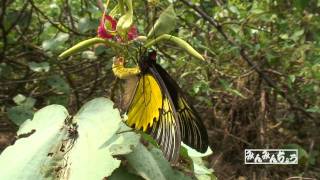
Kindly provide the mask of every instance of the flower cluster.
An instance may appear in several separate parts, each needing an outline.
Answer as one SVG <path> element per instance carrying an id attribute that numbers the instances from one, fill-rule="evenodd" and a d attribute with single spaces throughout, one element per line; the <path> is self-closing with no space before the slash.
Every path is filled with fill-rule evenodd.
<path id="1" fill-rule="evenodd" d="M 114 37 L 119 42 L 123 42 L 124 40 L 117 34 L 116 30 L 117 24 L 117 20 L 110 16 L 111 15 L 106 15 L 104 12 L 97 30 L 98 37 L 105 39 L 111 39 Z M 138 38 L 138 33 L 137 29 L 135 25 L 132 25 L 128 31 L 127 34 L 127 40 L 129 41 L 135 39 L 137 36 Z"/>

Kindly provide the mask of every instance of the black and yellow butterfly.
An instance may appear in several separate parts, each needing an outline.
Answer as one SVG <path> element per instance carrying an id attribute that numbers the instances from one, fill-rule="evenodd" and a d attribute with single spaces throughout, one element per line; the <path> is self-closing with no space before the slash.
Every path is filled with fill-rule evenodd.
<path id="1" fill-rule="evenodd" d="M 156 52 L 154 51 L 142 56 L 139 63 L 140 72 L 135 88 L 131 97 L 127 112 L 128 117 L 127 124 L 130 126 L 148 133 L 155 139 L 167 159 L 173 163 L 177 162 L 179 156 L 181 141 L 200 152 L 205 152 L 208 147 L 208 136 L 205 128 L 199 116 L 195 110 L 185 97 L 178 85 L 160 65 L 156 63 Z"/>

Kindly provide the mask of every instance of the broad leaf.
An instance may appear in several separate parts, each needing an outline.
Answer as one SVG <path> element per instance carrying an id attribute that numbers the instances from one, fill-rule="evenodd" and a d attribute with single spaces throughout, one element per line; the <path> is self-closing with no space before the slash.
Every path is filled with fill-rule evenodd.
<path id="1" fill-rule="evenodd" d="M 69 175 L 69 179 L 102 179 L 105 177 L 110 176 L 114 169 L 118 168 L 120 165 L 120 160 L 113 158 L 109 148 L 111 146 L 103 146 L 104 143 L 112 138 L 119 128 L 121 120 L 121 118 L 118 110 L 113 108 L 113 103 L 109 100 L 105 98 L 97 98 L 87 103 L 82 107 L 74 118 L 74 120 L 78 125 L 78 129 L 79 137 L 74 144 L 73 148 L 70 150 L 70 154 L 68 157 L 68 163 L 66 169 L 68 169 Z"/>
<path id="2" fill-rule="evenodd" d="M 21 137 L 11 146 L 4 150 L 0 157 L 0 168 L 2 172 L 0 174 L 0 179 L 9 180 L 38 179 L 102 179 L 111 175 L 114 170 L 120 166 L 120 160 L 113 158 L 112 154 L 125 154 L 131 152 L 134 147 L 139 141 L 139 136 L 131 132 L 118 133 L 121 123 L 121 119 L 119 111 L 113 108 L 113 103 L 109 100 L 105 98 L 97 98 L 85 104 L 74 117 L 68 115 L 67 111 L 63 106 L 57 105 L 51 105 L 44 108 L 35 113 L 33 120 L 27 120 L 19 129 L 18 134 Z"/>
<path id="3" fill-rule="evenodd" d="M 176 25 L 176 15 L 172 3 L 168 8 L 163 11 L 148 34 L 148 38 L 151 39 L 159 36 L 159 35 L 171 33 L 170 32 L 175 29 Z"/>
<path id="4" fill-rule="evenodd" d="M 168 161 L 164 158 L 163 154 L 160 149 L 152 148 L 149 152 L 146 147 L 141 144 L 138 144 L 135 148 L 133 152 L 125 156 L 128 161 L 129 165 L 134 169 L 136 173 L 145 179 L 150 180 L 156 179 L 159 180 L 173 179 L 180 180 L 184 180 L 191 179 L 191 178 L 176 170 L 172 169 Z"/>
<path id="5" fill-rule="evenodd" d="M 63 127 L 64 121 L 68 114 L 66 109 L 64 107 L 57 105 L 52 105 L 44 108 L 35 113 L 33 120 L 27 120 L 20 128 L 17 135 L 29 134 L 29 137 L 21 138 L 16 141 L 14 145 L 9 147 L 3 151 L 0 157 L 0 167 L 1 171 L 0 175 L 0 179 L 5 180 L 15 180 L 42 179 L 41 167 L 46 160 L 47 155 L 53 146 L 60 141 L 67 135 L 66 131 L 60 129 Z"/>

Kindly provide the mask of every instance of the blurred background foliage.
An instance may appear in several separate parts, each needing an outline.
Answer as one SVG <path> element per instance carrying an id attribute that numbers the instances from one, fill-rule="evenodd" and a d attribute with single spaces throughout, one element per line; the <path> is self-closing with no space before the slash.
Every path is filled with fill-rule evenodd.
<path id="1" fill-rule="evenodd" d="M 210 145 L 215 153 L 208 159 L 208 165 L 213 168 L 220 179 L 243 179 L 264 178 L 279 179 L 294 177 L 320 178 L 319 171 L 320 133 L 318 129 L 320 124 L 320 19 L 320 0 L 242 0 L 220 0 L 164 1 L 154 0 L 142 1 L 134 1 L 135 21 L 140 35 L 146 35 L 161 11 L 173 2 L 178 18 L 178 24 L 173 34 L 186 40 L 206 58 L 206 62 L 200 62 L 170 43 L 155 47 L 161 59 L 160 64 L 167 69 L 193 101 L 194 105 L 204 120 L 209 133 Z M 56 60 L 59 54 L 76 43 L 94 36 L 102 14 L 104 2 L 93 0 L 70 1 L 66 0 L 2 0 L 0 11 L 0 150 L 10 144 L 17 128 L 26 118 L 30 118 L 37 109 L 50 104 L 61 104 L 67 106 L 70 112 L 76 112 L 83 103 L 95 97 L 106 96 L 120 103 L 122 89 L 121 82 L 113 76 L 111 69 L 113 53 L 105 46 L 96 46 L 64 60 Z M 294 147 L 300 149 L 300 165 L 284 166 L 245 166 L 243 162 L 244 148 L 283 148 Z"/>

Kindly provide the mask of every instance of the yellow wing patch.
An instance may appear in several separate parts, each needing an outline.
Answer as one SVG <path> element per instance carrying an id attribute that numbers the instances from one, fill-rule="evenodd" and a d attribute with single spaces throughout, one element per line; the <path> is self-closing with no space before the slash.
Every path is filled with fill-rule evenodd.
<path id="1" fill-rule="evenodd" d="M 154 77 L 148 74 L 142 76 L 139 80 L 136 90 L 128 111 L 128 122 L 127 120 L 128 125 L 132 126 L 134 125 L 136 129 L 141 129 L 146 132 L 148 126 L 151 127 L 154 121 L 159 121 L 159 112 L 162 107 L 162 102 L 163 96 L 160 87 Z"/>
<path id="2" fill-rule="evenodd" d="M 146 132 L 147 131 L 155 139 L 162 150 L 165 156 L 169 161 L 176 162 L 178 158 L 181 140 L 180 135 L 179 124 L 176 123 L 173 106 L 168 97 L 163 94 L 159 85 L 157 81 L 151 74 L 146 74 L 141 76 L 139 80 L 132 100 L 128 110 L 128 117 L 127 124 L 132 127 L 139 130 L 141 129 Z"/>

